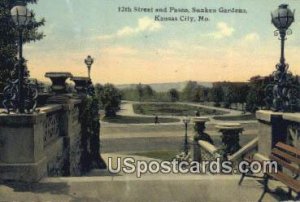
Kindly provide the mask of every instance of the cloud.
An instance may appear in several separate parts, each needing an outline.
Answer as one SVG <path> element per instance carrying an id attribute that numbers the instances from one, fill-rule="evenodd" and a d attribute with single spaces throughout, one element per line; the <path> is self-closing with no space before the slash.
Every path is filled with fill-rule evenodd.
<path id="1" fill-rule="evenodd" d="M 217 39 L 221 39 L 226 37 L 230 37 L 233 33 L 235 31 L 233 27 L 231 27 L 224 22 L 219 22 L 217 25 L 217 31 L 210 33 L 209 36 L 212 36 Z"/>
<path id="2" fill-rule="evenodd" d="M 248 50 L 248 54 L 255 54 L 252 51 L 254 48 L 256 51 L 254 52 L 258 53 L 256 49 L 259 47 L 262 47 L 262 42 L 260 41 L 260 37 L 258 33 L 254 32 L 251 33 L 248 33 L 240 38 L 240 39 L 236 41 L 234 49 L 238 52 L 239 52 L 244 49 L 246 49 Z M 268 44 L 267 45 L 265 40 L 263 45 L 265 48 L 270 46 Z"/>
<path id="3" fill-rule="evenodd" d="M 122 56 L 120 55 L 128 56 L 137 54 L 138 52 L 137 50 L 131 47 L 121 46 L 116 46 L 112 47 L 108 47 L 102 50 L 102 54 L 104 55 L 117 56 Z"/>
<path id="4" fill-rule="evenodd" d="M 139 19 L 136 27 L 134 27 L 126 26 L 117 31 L 116 33 L 107 35 L 103 35 L 96 37 L 100 40 L 106 40 L 116 38 L 121 38 L 136 35 L 143 32 L 152 32 L 160 30 L 162 27 L 161 23 L 153 21 L 151 18 L 147 17 L 143 17 Z"/>
<path id="5" fill-rule="evenodd" d="M 261 38 L 260 37 L 257 33 L 253 32 L 255 33 L 250 33 L 246 35 L 243 39 L 245 42 L 252 42 L 257 41 Z"/>

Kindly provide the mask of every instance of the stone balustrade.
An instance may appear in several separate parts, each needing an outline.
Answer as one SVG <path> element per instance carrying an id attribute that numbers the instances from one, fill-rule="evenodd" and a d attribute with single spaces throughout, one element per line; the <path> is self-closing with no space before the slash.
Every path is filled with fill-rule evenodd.
<path id="1" fill-rule="evenodd" d="M 198 142 L 198 143 L 200 147 L 201 160 L 204 161 L 202 160 L 209 161 L 216 160 L 216 159 L 221 157 L 218 152 L 218 148 L 206 141 L 201 140 L 199 141 Z"/>
<path id="2" fill-rule="evenodd" d="M 4 180 L 30 181 L 37 181 L 44 176 L 64 176 L 80 172 L 74 169 L 79 163 L 78 159 L 76 160 L 76 156 L 80 155 L 79 150 L 81 125 L 78 121 L 80 100 L 70 100 L 69 104 L 54 104 L 39 108 L 39 113 L 29 114 L 0 114 L 0 178 Z M 73 160 L 70 157 L 70 152 L 73 152 L 77 150 L 77 154 L 72 155 Z"/>
<path id="3" fill-rule="evenodd" d="M 0 180 L 8 180 L 30 182 L 34 182 L 38 181 L 45 176 L 76 176 L 81 175 L 80 163 L 82 152 L 81 144 L 82 130 L 80 120 L 83 95 L 79 96 L 73 95 L 66 91 L 66 79 L 73 76 L 69 73 L 50 72 L 45 75 L 53 81 L 52 86 L 53 94 L 48 97 L 47 104 L 41 107 L 35 112 L 31 114 L 0 114 Z"/>
<path id="4" fill-rule="evenodd" d="M 228 156 L 228 160 L 234 162 L 240 162 L 240 161 L 244 159 L 242 158 L 246 155 L 252 155 L 257 152 L 258 148 L 258 137 L 256 137 L 238 150 L 238 151 L 233 154 Z"/>
<path id="5" fill-rule="evenodd" d="M 265 110 L 261 110 L 256 113 L 257 118 L 259 121 L 259 128 L 258 135 L 259 139 L 258 152 L 262 155 L 268 157 L 277 142 L 282 142 L 298 148 L 300 148 L 300 137 L 299 133 L 300 129 L 300 113 L 290 113 L 274 112 Z"/>
<path id="6" fill-rule="evenodd" d="M 287 138 L 286 143 L 299 149 L 300 149 L 300 113 L 287 113 L 283 114 L 283 120 L 286 121 L 287 127 Z"/>

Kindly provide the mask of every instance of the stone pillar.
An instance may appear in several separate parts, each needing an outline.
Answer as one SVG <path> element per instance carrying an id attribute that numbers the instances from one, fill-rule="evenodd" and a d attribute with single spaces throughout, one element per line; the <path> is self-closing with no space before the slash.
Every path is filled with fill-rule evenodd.
<path id="1" fill-rule="evenodd" d="M 0 179 L 5 180 L 12 180 L 30 182 L 35 182 L 37 181 L 47 174 L 47 160 L 44 149 L 44 122 L 46 119 L 46 113 L 39 113 L 37 114 L 1 114 L 0 117 Z"/>
<path id="2" fill-rule="evenodd" d="M 192 141 L 192 151 L 191 149 L 192 155 L 192 160 L 194 161 L 201 162 L 201 151 L 199 143 L 200 140 L 204 140 L 207 141 L 209 137 L 204 131 L 205 131 L 205 123 L 210 119 L 206 117 L 196 117 L 194 118 L 193 118 L 195 134 Z"/>
<path id="3" fill-rule="evenodd" d="M 215 126 L 222 134 L 222 140 L 224 152 L 224 156 L 225 158 L 229 155 L 231 155 L 238 151 L 241 148 L 239 142 L 239 136 L 242 131 L 243 131 L 243 127 L 240 124 L 236 123 L 221 123 Z"/>
<path id="4" fill-rule="evenodd" d="M 65 145 L 66 151 L 68 155 L 68 168 L 66 168 L 69 172 L 68 174 L 72 176 L 77 176 L 81 175 L 81 172 L 79 167 L 81 154 L 81 125 L 79 121 L 80 104 L 81 100 L 71 99 L 68 104 L 64 104 L 63 107 L 64 110 L 66 115 L 64 119 L 65 123 L 65 128 L 64 128 L 66 136 L 64 137 L 65 139 Z"/>
<path id="5" fill-rule="evenodd" d="M 267 157 L 270 155 L 272 149 L 275 145 L 276 143 L 280 141 L 285 143 L 286 142 L 287 132 L 287 123 L 283 118 L 283 113 L 279 112 L 275 112 L 266 110 L 261 110 L 256 112 L 256 117 L 259 122 L 258 135 L 259 139 L 258 146 L 258 153 L 259 153 Z"/>
<path id="6" fill-rule="evenodd" d="M 84 89 L 83 89 L 86 82 L 90 81 L 90 79 L 86 79 L 83 77 L 73 77 L 71 73 L 65 72 L 48 72 L 45 76 L 51 79 L 52 83 L 51 87 L 54 94 L 51 98 L 48 99 L 48 103 L 62 104 L 64 113 L 61 121 L 64 127 L 62 128 L 63 132 L 64 146 L 64 152 L 63 157 L 65 160 L 64 175 L 79 176 L 81 172 L 79 167 L 81 154 L 80 148 L 81 140 L 81 125 L 79 122 L 79 117 L 80 105 L 82 97 L 80 93 L 82 93 Z M 75 87 L 77 91 L 79 96 L 76 97 L 80 99 L 75 99 L 73 95 L 68 93 L 66 84 L 66 80 L 69 78 L 74 81 L 76 85 Z"/>

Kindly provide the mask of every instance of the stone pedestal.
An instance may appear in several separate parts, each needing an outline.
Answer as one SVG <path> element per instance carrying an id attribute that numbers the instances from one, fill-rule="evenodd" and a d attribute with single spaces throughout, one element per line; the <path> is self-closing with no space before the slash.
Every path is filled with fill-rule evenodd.
<path id="1" fill-rule="evenodd" d="M 280 141 L 284 143 L 286 142 L 287 130 L 287 123 L 283 118 L 283 113 L 264 110 L 261 110 L 256 112 L 256 117 L 259 122 L 258 137 L 259 137 L 258 148 L 258 152 L 263 155 L 265 156 L 269 156 L 273 147 L 274 147 L 276 143 Z"/>
<path id="2" fill-rule="evenodd" d="M 240 124 L 236 123 L 224 123 L 216 125 L 216 127 L 222 134 L 222 141 L 224 149 L 224 157 L 226 157 L 233 154 L 239 150 L 241 148 L 239 142 L 239 136 L 242 131 L 243 131 L 243 127 Z"/>
<path id="3" fill-rule="evenodd" d="M 195 126 L 194 125 L 195 134 L 192 141 L 192 148 L 191 152 L 192 160 L 195 161 L 200 162 L 202 161 L 201 156 L 201 151 L 199 143 L 199 140 L 203 140 L 207 141 L 209 136 L 207 135 L 209 134 L 204 133 L 205 127 L 205 123 L 210 119 L 206 117 L 197 117 L 193 119 Z"/>

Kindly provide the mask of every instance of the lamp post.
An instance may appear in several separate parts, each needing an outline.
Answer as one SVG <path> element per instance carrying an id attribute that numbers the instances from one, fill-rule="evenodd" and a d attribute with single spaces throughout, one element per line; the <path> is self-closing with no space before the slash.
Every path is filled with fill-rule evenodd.
<path id="1" fill-rule="evenodd" d="M 289 9 L 287 4 L 281 4 L 278 9 L 277 9 L 271 13 L 272 21 L 273 24 L 278 30 L 275 31 L 276 34 L 275 34 L 277 37 L 279 32 L 281 43 L 281 48 L 280 67 L 280 71 L 284 71 L 286 67 L 284 53 L 284 47 L 287 33 L 288 34 L 292 32 L 286 32 L 288 31 L 290 26 L 294 21 L 294 12 L 296 11 L 292 11 Z"/>
<path id="2" fill-rule="evenodd" d="M 11 108 L 19 113 L 24 113 L 26 108 L 27 112 L 35 108 L 36 104 L 37 90 L 33 88 L 33 87 L 28 80 L 29 75 L 27 69 L 25 72 L 25 60 L 23 57 L 23 32 L 26 27 L 32 20 L 32 12 L 27 9 L 25 4 L 19 1 L 16 6 L 11 9 L 11 16 L 14 23 L 18 31 L 19 36 L 18 43 L 18 51 L 19 55 L 18 60 L 18 64 L 15 66 L 17 70 L 18 74 L 17 79 L 12 79 L 9 83 L 4 89 L 4 96 L 5 98 L 3 102 L 4 107 L 8 110 L 8 114 Z"/>
<path id="3" fill-rule="evenodd" d="M 88 78 L 92 78 L 90 76 L 91 67 L 94 61 L 94 60 L 89 54 L 86 59 L 84 61 L 87 66 L 88 70 Z"/>
<path id="4" fill-rule="evenodd" d="M 299 88 L 295 84 L 292 73 L 288 71 L 289 65 L 285 61 L 285 57 L 284 53 L 285 49 L 285 44 L 286 36 L 292 34 L 292 30 L 289 28 L 294 21 L 294 15 L 295 11 L 293 11 L 289 8 L 287 4 L 281 4 L 278 8 L 271 13 L 272 21 L 273 25 L 278 29 L 274 33 L 275 36 L 279 36 L 279 40 L 281 41 L 281 49 L 280 60 L 276 67 L 276 71 L 273 72 L 273 77 L 274 83 L 267 86 L 266 89 L 266 99 L 267 105 L 271 107 L 273 111 L 294 112 L 297 107 L 297 99 L 299 92 Z"/>
<path id="5" fill-rule="evenodd" d="M 184 117 L 183 120 L 183 122 L 185 126 L 185 132 L 184 147 L 184 151 L 185 155 L 188 155 L 188 149 L 189 151 L 188 144 L 188 137 L 187 135 L 188 125 L 190 121 L 190 118 L 186 117 Z"/>

